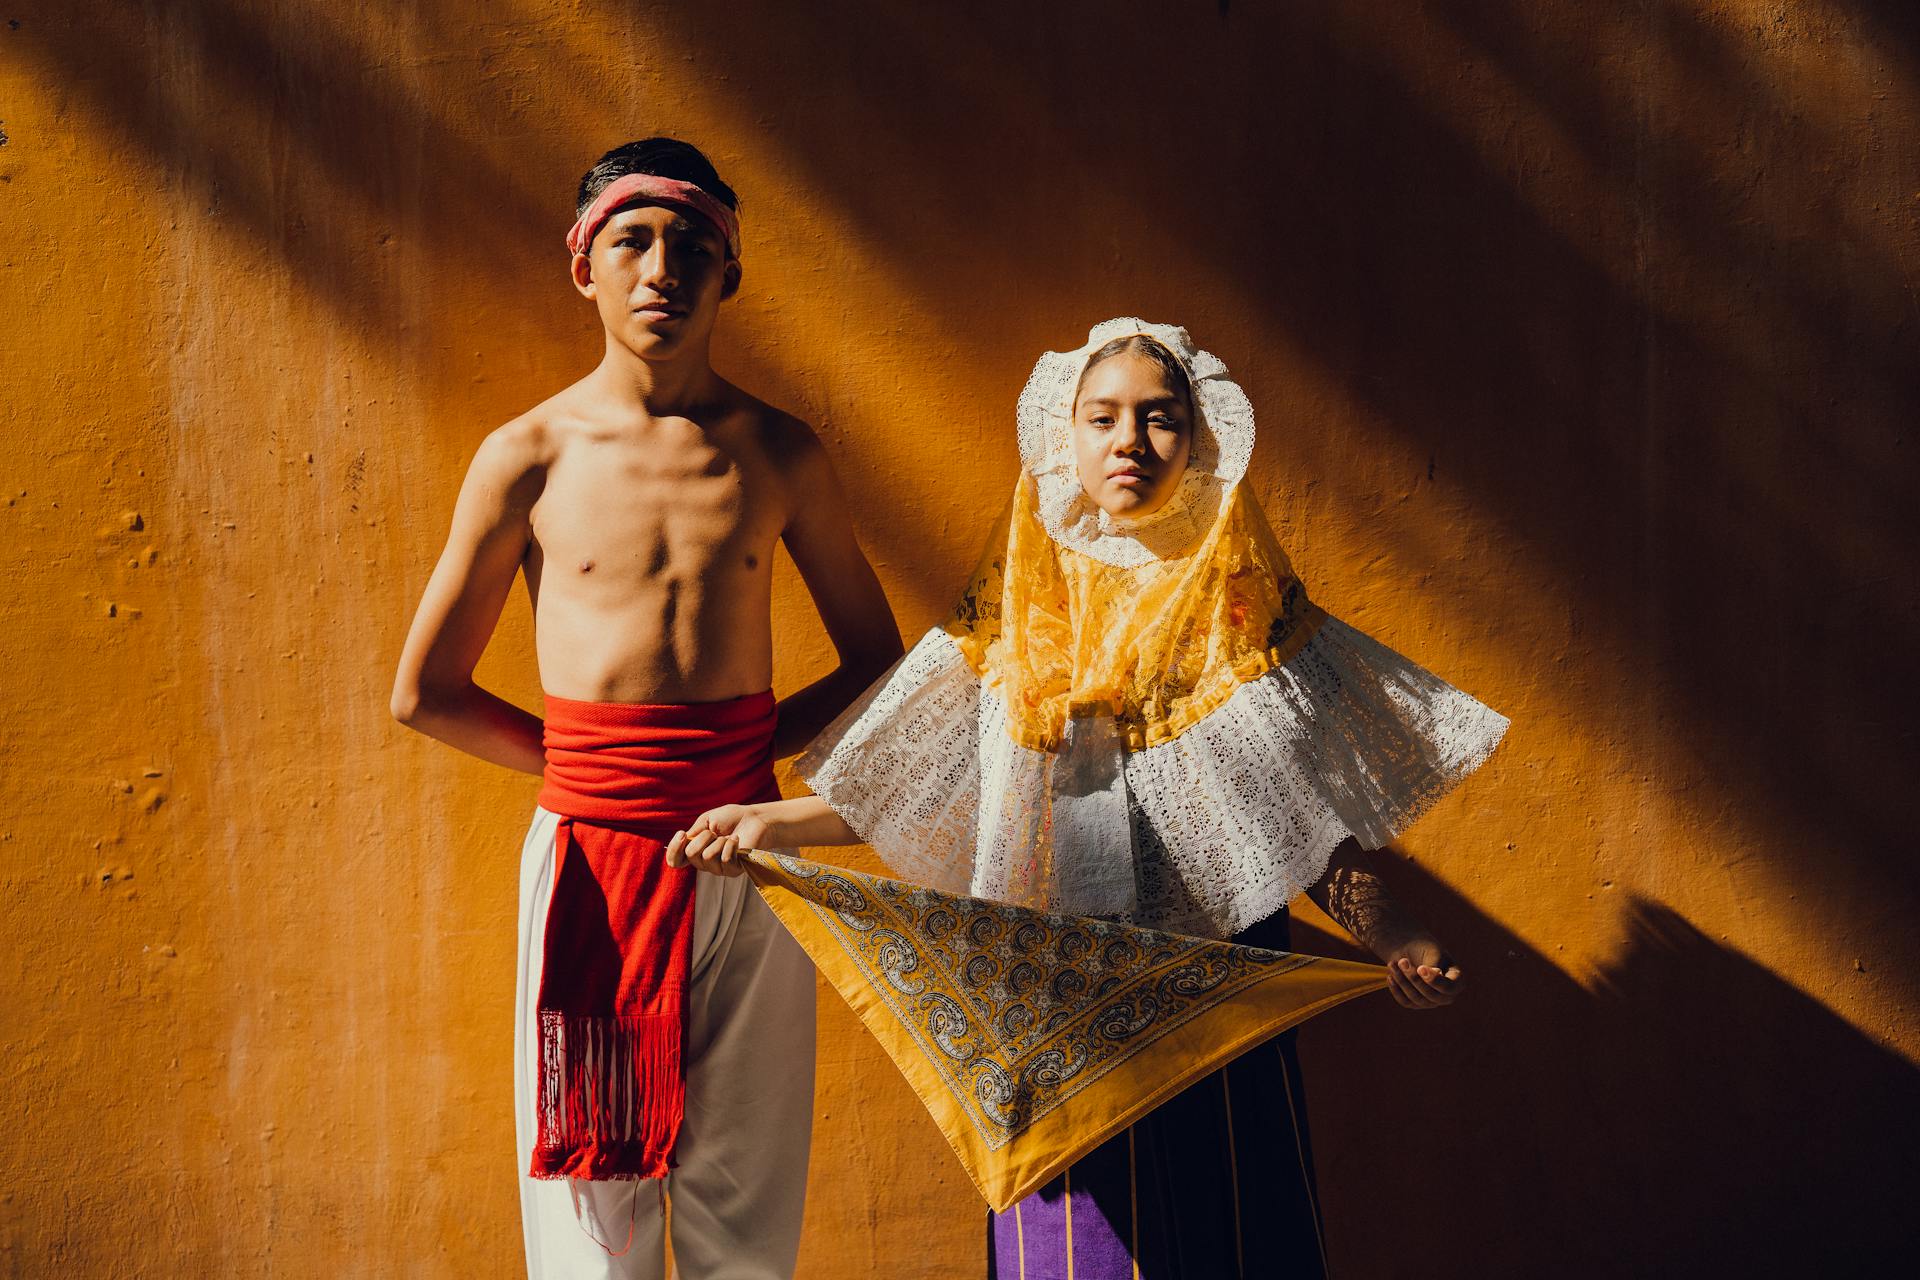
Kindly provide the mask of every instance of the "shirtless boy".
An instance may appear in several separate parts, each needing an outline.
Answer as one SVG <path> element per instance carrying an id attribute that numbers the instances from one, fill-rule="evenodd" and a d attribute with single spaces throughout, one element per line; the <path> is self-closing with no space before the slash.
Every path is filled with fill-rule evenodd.
<path id="1" fill-rule="evenodd" d="M 790 1276 L 797 1248 L 810 1132 L 814 1003 L 812 967 L 747 883 L 665 867 L 663 840 L 714 804 L 775 799 L 770 761 L 805 744 L 901 654 L 898 632 L 874 573 L 857 546 L 828 456 L 808 426 L 724 381 L 708 362 L 718 308 L 741 284 L 736 197 L 694 147 L 659 137 L 609 151 L 581 181 L 571 263 L 574 287 L 598 308 L 605 353 L 592 373 L 489 435 L 476 452 L 402 656 L 391 705 L 399 721 L 471 754 L 545 779 L 522 859 L 515 1096 L 528 1273 L 533 1276 L 663 1276 L 665 1200 L 671 1194 L 672 1249 L 682 1275 Z M 770 583 L 775 540 L 786 544 L 839 655 L 835 671 L 773 706 Z M 517 574 L 524 574 L 534 611 L 546 721 L 476 686 L 471 677 Z"/>

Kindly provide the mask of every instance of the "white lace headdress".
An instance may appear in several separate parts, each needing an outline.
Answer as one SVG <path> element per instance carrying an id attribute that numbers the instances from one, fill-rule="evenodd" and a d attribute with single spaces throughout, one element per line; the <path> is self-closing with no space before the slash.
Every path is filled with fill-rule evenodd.
<path id="1" fill-rule="evenodd" d="M 1022 464 L 1035 480 L 1042 523 L 1057 541 L 1111 565 L 1132 568 L 1186 549 L 1218 518 L 1231 487 L 1243 477 L 1251 457 L 1256 431 L 1251 403 L 1217 357 L 1196 347 L 1185 329 L 1126 317 L 1106 321 L 1092 328 L 1086 343 L 1071 351 L 1042 354 L 1019 398 L 1016 414 Z M 1099 508 L 1084 491 L 1076 467 L 1073 434 L 1073 402 L 1090 357 L 1110 342 L 1137 335 L 1151 337 L 1178 359 L 1186 370 L 1194 399 L 1193 433 L 1187 465 L 1175 494 L 1160 509 L 1142 520 L 1117 519 Z"/>

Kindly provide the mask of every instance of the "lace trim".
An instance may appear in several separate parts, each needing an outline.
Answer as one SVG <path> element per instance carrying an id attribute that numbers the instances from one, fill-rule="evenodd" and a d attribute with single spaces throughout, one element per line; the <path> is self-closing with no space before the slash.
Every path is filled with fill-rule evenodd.
<path id="1" fill-rule="evenodd" d="M 1336 618 L 1328 617 L 1294 659 L 1241 686 L 1225 705 L 1170 742 L 1130 754 L 1125 772 L 1135 807 L 1135 849 L 1142 915 L 1157 927 L 1229 936 L 1272 914 L 1323 877 L 1331 850 L 1350 833 L 1367 849 L 1385 845 L 1484 762 L 1507 730 L 1507 718 Z"/>
<path id="2" fill-rule="evenodd" d="M 1227 937 L 1271 914 L 1322 877 L 1331 850 L 1351 832 L 1367 848 L 1385 844 L 1486 759 L 1508 727 L 1507 719 L 1355 629 L 1329 617 L 1294 659 L 1245 684 L 1219 709 L 1170 742 L 1130 753 L 1125 760 L 1138 888 L 1134 922 L 1178 932 Z M 945 631 L 930 632 L 800 757 L 799 772 L 901 878 L 950 892 L 1069 912 L 1075 907 L 1052 896 L 1051 855 L 1045 836 L 1053 755 L 1018 746 L 1006 733 L 1004 705 L 982 685 Z"/>
<path id="3" fill-rule="evenodd" d="M 804 749 L 794 761 L 795 772 L 904 879 L 952 893 L 966 894 L 975 853 L 979 792 L 979 681 L 947 633 L 935 627 Z"/>
<path id="4" fill-rule="evenodd" d="M 1038 361 L 1017 403 L 1018 434 L 1023 465 L 1036 479 L 1041 520 L 1056 541 L 1116 567 L 1133 567 L 1174 556 L 1190 546 L 1218 517 L 1226 494 L 1247 470 L 1256 433 L 1251 403 L 1218 358 L 1197 348 L 1184 329 L 1125 317 L 1102 322 L 1090 331 L 1087 343 L 1073 352 L 1045 352 Z M 1090 354 L 1111 340 L 1134 334 L 1152 335 L 1183 361 L 1193 387 L 1198 411 L 1188 468 L 1176 493 L 1160 511 L 1141 521 L 1118 520 L 1098 508 L 1086 495 L 1077 475 L 1072 440 L 1072 398 Z"/>

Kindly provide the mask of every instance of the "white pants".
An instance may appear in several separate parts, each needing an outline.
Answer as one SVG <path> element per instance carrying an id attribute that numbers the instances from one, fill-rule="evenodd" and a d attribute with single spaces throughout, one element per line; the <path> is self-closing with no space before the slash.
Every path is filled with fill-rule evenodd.
<path id="1" fill-rule="evenodd" d="M 552 888 L 557 815 L 537 807 L 522 856 L 515 1056 L 516 1120 L 523 1226 L 531 1280 L 665 1280 L 664 1200 L 670 1199 L 672 1248 L 678 1273 L 690 1280 L 789 1280 L 797 1251 L 807 1175 L 813 1089 L 815 992 L 812 965 L 746 879 L 697 874 L 685 1061 L 687 1102 L 673 1170 L 665 1180 L 596 1182 L 527 1177 L 535 1131 L 533 1082 L 537 1074 L 537 1008 L 545 921 Z"/>

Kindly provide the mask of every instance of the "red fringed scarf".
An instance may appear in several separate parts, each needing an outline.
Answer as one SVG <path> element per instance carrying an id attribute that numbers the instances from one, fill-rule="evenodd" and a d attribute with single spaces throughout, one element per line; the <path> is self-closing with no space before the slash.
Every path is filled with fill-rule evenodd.
<path id="1" fill-rule="evenodd" d="M 715 703 L 666 705 L 582 702 L 546 697 L 543 807 L 560 815 L 538 1004 L 540 1039 L 532 1177 L 600 1180 L 663 1177 L 670 1168 L 684 1109 L 683 1047 L 696 872 L 666 868 L 663 849 L 673 833 L 716 805 L 778 799 L 771 763 L 775 698 L 765 693 Z"/>

